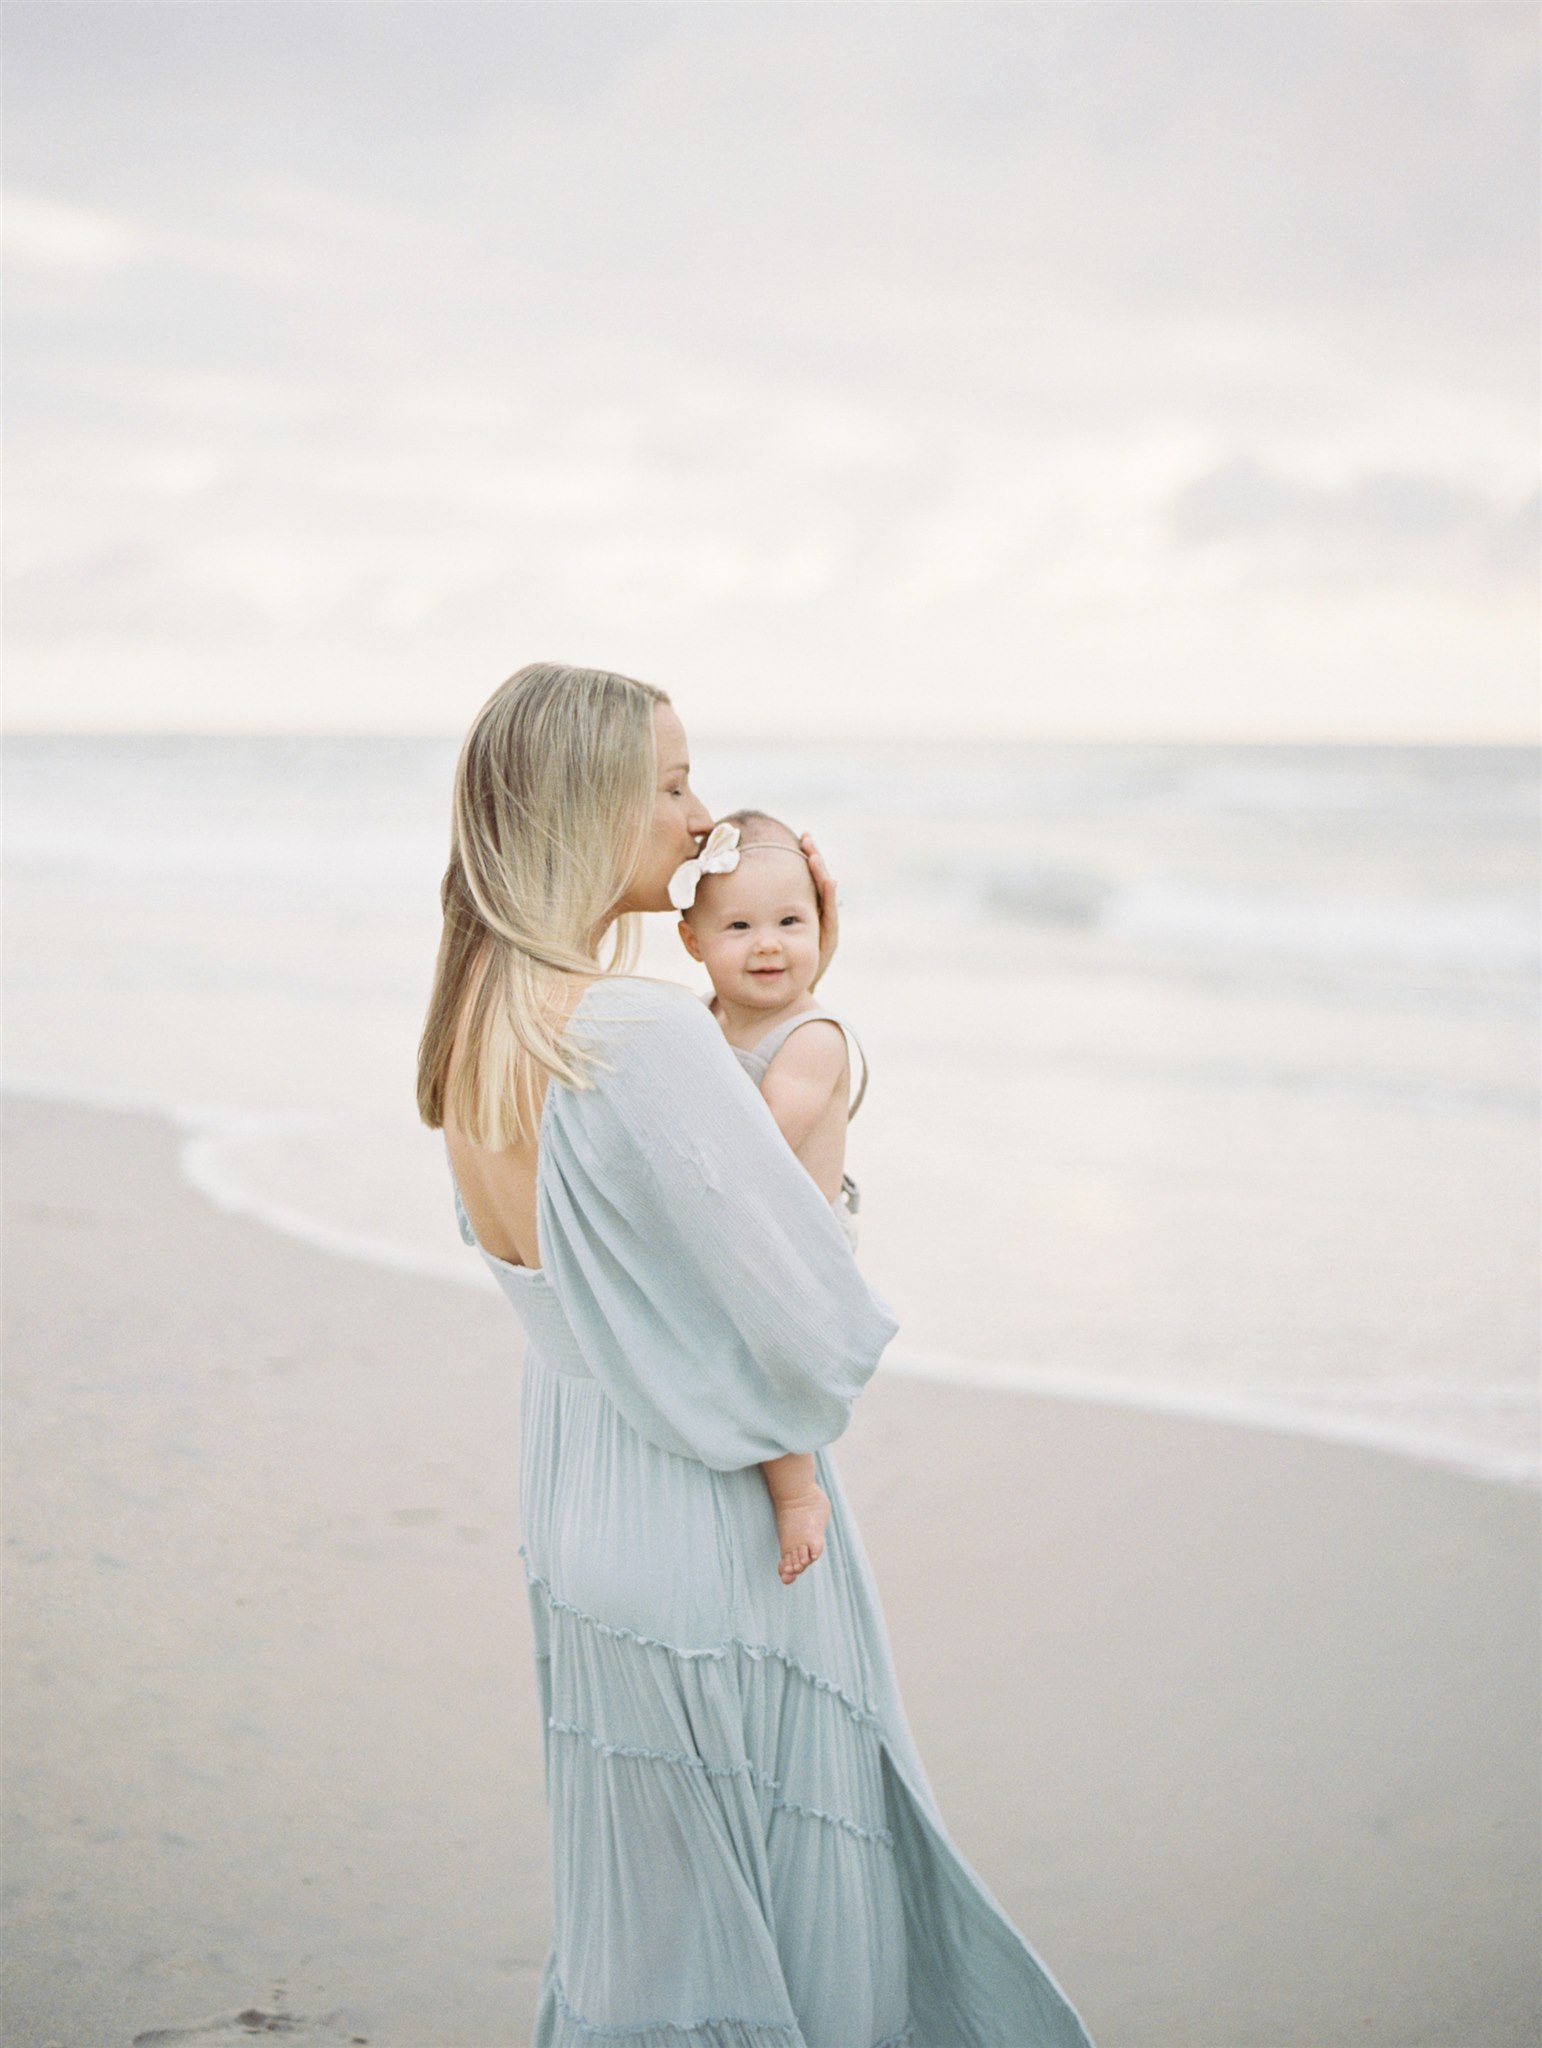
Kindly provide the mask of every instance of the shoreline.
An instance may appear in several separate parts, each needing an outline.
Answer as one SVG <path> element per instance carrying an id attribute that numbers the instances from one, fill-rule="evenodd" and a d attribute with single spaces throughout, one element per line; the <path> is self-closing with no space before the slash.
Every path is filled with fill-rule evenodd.
<path id="1" fill-rule="evenodd" d="M 366 2039 L 372 2048 L 488 2048 L 525 2039 L 550 1923 L 542 1739 L 517 1541 L 519 1331 L 502 1295 L 328 1256 L 210 1204 L 181 1173 L 182 1130 L 164 1118 L 11 1097 L 6 1100 L 8 1801 L 12 1856 L 4 2007 L 13 2048 L 125 2048 L 135 2038 L 226 2048 L 255 2009 L 301 2048 Z M 1541 1685 L 1533 1498 L 1355 1447 L 879 1372 L 833 1451 L 878 1583 L 908 1718 L 953 1838 L 1083 2012 L 1098 2048 L 1242 2048 L 1354 2038 L 1364 2048 L 1530 2048 L 1542 2010 L 1542 1856 L 1533 1754 Z"/>
<path id="2" fill-rule="evenodd" d="M 1015 1362 L 912 1352 L 901 1337 L 881 1361 L 879 1376 L 892 1374 L 954 1386 L 1167 1415 L 1222 1427 L 1281 1434 L 1375 1452 L 1424 1467 L 1533 1494 L 1542 1493 L 1542 1442 L 1532 1453 L 1445 1440 L 1436 1432 L 1313 1404 L 1312 1393 L 1267 1395 L 1034 1369 Z M 478 1260 L 467 1260 L 458 1238 L 450 1239 L 443 1254 L 326 1223 L 311 1213 L 256 1194 L 222 1163 L 221 1149 L 255 1136 L 279 1135 L 320 1125 L 321 1120 L 307 1113 L 245 1112 L 214 1105 L 172 1104 L 123 1092 L 68 1088 L 11 1076 L 0 1086 L 0 1098 L 158 1118 L 180 1134 L 179 1168 L 186 1183 L 219 1212 L 243 1217 L 296 1244 L 387 1272 L 444 1281 L 487 1294 L 490 1284 Z M 1463 1406 L 1463 1390 L 1422 1381 L 1394 1387 L 1391 1398 Z M 1388 1382 L 1372 1382 L 1347 1390 L 1341 1382 L 1324 1390 L 1322 1402 L 1385 1404 Z M 1528 1387 L 1496 1387 L 1466 1402 L 1480 1409 L 1525 1404 L 1534 1394 Z"/>

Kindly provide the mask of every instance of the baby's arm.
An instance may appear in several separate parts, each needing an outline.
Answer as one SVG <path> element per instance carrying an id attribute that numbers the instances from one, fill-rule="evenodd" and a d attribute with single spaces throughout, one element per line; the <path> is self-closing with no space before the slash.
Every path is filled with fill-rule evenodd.
<path id="1" fill-rule="evenodd" d="M 759 1088 L 785 1138 L 798 1154 L 839 1090 L 843 1096 L 849 1085 L 849 1062 L 844 1031 L 829 1019 L 816 1019 L 792 1032 L 773 1056 Z M 835 1187 L 820 1189 L 833 1202 L 840 1190 L 841 1160 L 834 1166 Z"/>

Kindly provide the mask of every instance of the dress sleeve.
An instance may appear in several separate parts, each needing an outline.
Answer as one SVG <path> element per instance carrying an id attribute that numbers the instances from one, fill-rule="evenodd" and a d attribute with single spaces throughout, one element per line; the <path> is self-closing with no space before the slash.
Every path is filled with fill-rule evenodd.
<path id="1" fill-rule="evenodd" d="M 541 1263 L 587 1364 L 622 1415 L 642 1437 L 662 1448 L 726 1471 L 826 1445 L 845 1431 L 852 1405 L 899 1325 L 886 1303 L 863 1279 L 833 1210 L 781 1134 L 768 1107 L 705 1008 L 686 990 L 623 976 L 593 984 L 567 1030 L 607 1064 L 582 1090 L 551 1081 L 541 1127 L 537 1203 Z"/>

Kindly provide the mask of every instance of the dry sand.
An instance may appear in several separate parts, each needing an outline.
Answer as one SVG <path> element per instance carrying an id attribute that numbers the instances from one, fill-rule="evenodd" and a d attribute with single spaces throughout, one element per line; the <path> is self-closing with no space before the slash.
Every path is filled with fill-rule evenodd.
<path id="1" fill-rule="evenodd" d="M 7 1098 L 6 2040 L 12 2048 L 125 2048 L 138 2041 L 368 2041 L 375 2048 L 522 2048 L 549 1930 L 545 1809 L 517 1516 L 518 1324 L 501 1298 L 333 1258 L 212 1210 L 178 1178 L 176 1130 L 157 1119 Z M 1357 1448 L 1099 1406 L 950 1388 L 879 1373 L 836 1452 L 881 1588 L 910 1718 L 954 1837 L 1077 2002 L 1100 2048 L 1534 2048 L 1541 2032 L 1538 1497 Z"/>

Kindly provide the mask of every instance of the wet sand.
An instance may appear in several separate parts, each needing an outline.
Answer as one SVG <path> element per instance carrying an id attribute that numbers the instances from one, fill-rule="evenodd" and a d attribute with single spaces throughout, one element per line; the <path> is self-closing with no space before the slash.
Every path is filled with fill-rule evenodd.
<path id="1" fill-rule="evenodd" d="M 212 1209 L 177 1175 L 178 1132 L 160 1119 L 6 1097 L 6 1904 L 3 2035 L 12 2048 L 121 2048 L 139 2042 L 366 2041 L 378 2048 L 523 2048 L 549 1929 L 541 1752 L 517 1524 L 518 1325 L 502 1298 L 329 1256 Z M 1071 1994 L 1100 2048 L 1532 2048 L 1540 2029 L 1538 1496 L 1363 1449 L 1118 1408 L 939 1385 L 879 1372 L 835 1452 L 880 1584 L 909 1716 L 954 1838 Z"/>

